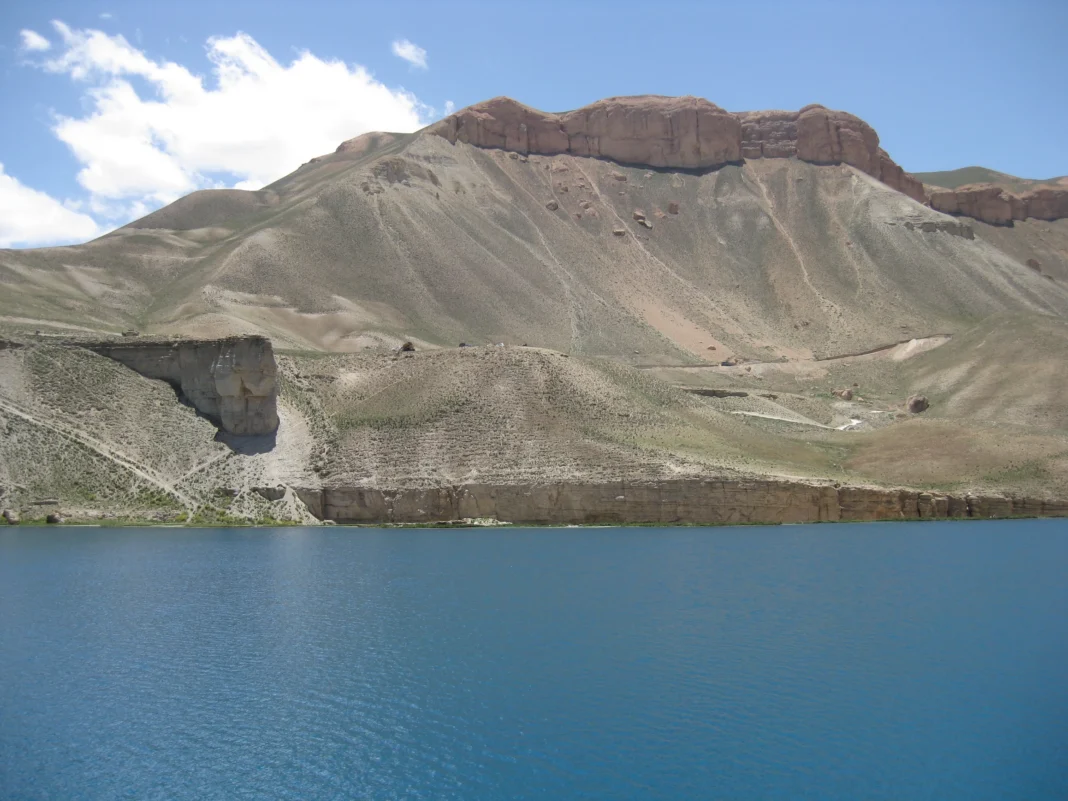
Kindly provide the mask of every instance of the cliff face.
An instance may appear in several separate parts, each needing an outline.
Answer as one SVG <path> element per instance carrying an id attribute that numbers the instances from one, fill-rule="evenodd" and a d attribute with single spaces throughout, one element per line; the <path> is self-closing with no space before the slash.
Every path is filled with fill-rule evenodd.
<path id="1" fill-rule="evenodd" d="M 997 225 L 1007 225 L 1013 221 L 1033 218 L 1051 221 L 1068 217 L 1068 190 L 1050 187 L 1039 188 L 1017 195 L 995 184 L 972 184 L 949 190 L 933 190 L 930 195 L 931 208 L 946 213 L 966 216 Z"/>
<path id="2" fill-rule="evenodd" d="M 740 125 L 735 117 L 707 100 L 693 97 L 643 97 L 608 98 L 566 114 L 545 113 L 504 97 L 495 98 L 462 110 L 425 129 L 454 143 L 458 141 L 482 147 L 546 155 L 565 154 L 600 157 L 624 163 L 657 167 L 704 168 L 739 161 L 741 157 Z"/>
<path id="3" fill-rule="evenodd" d="M 796 111 L 759 111 L 731 113 L 700 97 L 637 96 L 610 98 L 564 114 L 545 113 L 504 97 L 467 107 L 425 129 L 429 133 L 475 146 L 544 155 L 566 154 L 604 158 L 626 164 L 666 168 L 692 169 L 713 168 L 744 159 L 795 158 L 815 164 L 849 164 L 912 198 L 945 213 L 964 215 L 996 225 L 1030 217 L 1049 221 L 1068 217 L 1068 189 L 1045 187 L 1016 195 L 994 184 L 978 184 L 926 194 L 922 182 L 899 167 L 879 145 L 879 137 L 872 127 L 854 115 L 813 104 Z"/>
<path id="4" fill-rule="evenodd" d="M 997 496 L 951 496 L 914 491 L 820 485 L 784 481 L 695 479 L 642 483 L 507 485 L 472 484 L 428 489 L 389 490 L 353 487 L 296 490 L 313 516 L 342 523 L 427 523 L 471 518 L 495 518 L 503 521 L 532 524 L 657 523 L 792 523 L 960 517 L 1006 517 L 1014 515 L 1062 516 L 1068 514 L 1068 503 Z"/>
<path id="5" fill-rule="evenodd" d="M 794 157 L 816 164 L 849 164 L 920 202 L 926 201 L 922 183 L 899 167 L 879 145 L 878 135 L 867 123 L 853 115 L 814 104 L 805 107 L 798 112 L 778 111 L 743 112 L 736 114 L 742 125 L 742 153 L 745 158 L 779 158 Z"/>
<path id="6" fill-rule="evenodd" d="M 237 436 L 272 434 L 278 427 L 276 400 L 276 365 L 270 341 L 260 335 L 212 340 L 106 342 L 87 345 L 89 349 L 122 363 L 145 377 L 168 381 L 200 412 L 217 423 L 223 431 Z"/>
<path id="7" fill-rule="evenodd" d="M 606 99 L 565 114 L 544 113 L 503 97 L 465 108 L 427 128 L 426 132 L 475 146 L 546 155 L 562 154 L 601 157 L 627 164 L 688 169 L 716 167 L 743 159 L 794 157 L 817 164 L 849 164 L 920 201 L 925 201 L 922 184 L 895 164 L 879 146 L 878 136 L 867 123 L 850 114 L 811 104 L 797 112 L 773 111 L 730 113 L 703 98 L 640 96 Z"/>

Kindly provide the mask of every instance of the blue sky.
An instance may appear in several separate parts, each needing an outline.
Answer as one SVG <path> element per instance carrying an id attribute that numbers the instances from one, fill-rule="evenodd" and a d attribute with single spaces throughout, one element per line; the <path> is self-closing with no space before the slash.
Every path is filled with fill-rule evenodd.
<path id="1" fill-rule="evenodd" d="M 911 172 L 981 165 L 1030 178 L 1068 174 L 1068 4 L 1062 0 L 1007 2 L 672 2 L 436 2 L 278 2 L 274 0 L 170 3 L 81 0 L 73 2 L 7 0 L 0 4 L 0 164 L 0 247 L 78 240 L 102 232 L 198 187 L 253 187 L 281 176 L 344 139 L 375 128 L 413 129 L 462 106 L 504 93 L 543 110 L 567 110 L 613 94 L 701 95 L 730 110 L 794 109 L 813 102 L 853 112 L 873 125 L 891 156 Z"/>

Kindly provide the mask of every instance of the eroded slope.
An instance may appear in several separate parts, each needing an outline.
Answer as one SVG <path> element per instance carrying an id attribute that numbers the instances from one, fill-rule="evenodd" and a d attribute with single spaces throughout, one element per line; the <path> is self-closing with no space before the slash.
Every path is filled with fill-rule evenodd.
<path id="1" fill-rule="evenodd" d="M 178 333 L 215 337 L 237 333 L 264 333 L 290 347 L 351 351 L 398 344 L 409 337 L 426 346 L 452 346 L 461 341 L 522 343 L 643 363 L 825 354 L 872 347 L 910 335 L 958 331 L 997 311 L 1029 311 L 1063 316 L 1068 308 L 1064 243 L 1043 233 L 1063 223 L 1027 221 L 1010 230 L 936 213 L 847 165 L 817 166 L 791 158 L 755 159 L 705 172 L 653 170 L 578 156 L 526 156 L 418 135 L 340 152 L 309 164 L 270 188 L 277 202 L 190 230 L 129 228 L 77 248 L 0 252 L 0 312 L 9 325 Z"/>

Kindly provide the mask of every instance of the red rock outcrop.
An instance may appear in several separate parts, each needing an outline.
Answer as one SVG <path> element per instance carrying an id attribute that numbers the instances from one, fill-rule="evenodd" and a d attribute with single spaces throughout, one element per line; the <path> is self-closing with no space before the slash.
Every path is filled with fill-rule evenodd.
<path id="1" fill-rule="evenodd" d="M 1022 195 L 1020 197 L 1025 217 L 1031 217 L 1044 220 L 1054 220 L 1068 217 L 1068 188 L 1059 188 L 1047 187 L 1030 190 Z"/>
<path id="2" fill-rule="evenodd" d="M 623 163 L 660 167 L 697 168 L 717 166 L 741 160 L 741 127 L 738 118 L 703 98 L 642 96 L 605 99 L 561 116 L 562 128 L 567 133 L 570 154 L 606 158 Z"/>
<path id="3" fill-rule="evenodd" d="M 848 113 L 830 110 L 820 105 L 808 105 L 799 112 L 797 127 L 797 155 L 803 160 L 816 163 L 848 163 L 871 175 L 878 167 L 878 136 L 872 128 L 860 119 Z"/>
<path id="4" fill-rule="evenodd" d="M 610 98 L 562 115 L 538 111 L 503 96 L 461 110 L 424 130 L 452 141 L 483 147 L 546 155 L 567 154 L 605 158 L 622 163 L 656 167 L 689 169 L 714 167 L 748 158 L 797 158 L 819 164 L 849 164 L 923 203 L 925 199 L 922 184 L 895 164 L 879 146 L 878 136 L 868 124 L 851 114 L 811 104 L 797 112 L 772 111 L 729 113 L 707 100 L 693 97 L 638 96 Z"/>
<path id="5" fill-rule="evenodd" d="M 1018 217 L 1013 212 L 1020 213 L 1018 198 L 1000 187 L 992 184 L 966 185 L 955 190 L 944 190 L 931 192 L 930 199 L 931 207 L 944 213 L 964 215 L 993 224 L 1006 224 Z"/>
<path id="6" fill-rule="evenodd" d="M 935 210 L 950 214 L 966 216 L 997 225 L 1006 225 L 1015 220 L 1023 220 L 1030 217 L 1046 220 L 1054 220 L 1068 217 L 1068 189 L 1045 187 L 1036 189 L 1017 195 L 995 184 L 984 183 L 967 185 L 954 189 L 936 189 L 930 193 L 930 204 Z"/>
<path id="7" fill-rule="evenodd" d="M 742 128 L 742 154 L 745 159 L 766 158 L 784 158 L 797 156 L 798 120 L 801 112 L 779 111 L 760 111 L 758 112 L 740 112 L 735 115 L 740 120 Z"/>
<path id="8" fill-rule="evenodd" d="M 740 125 L 735 117 L 707 100 L 691 97 L 644 97 L 608 98 L 564 115 L 538 111 L 503 96 L 461 110 L 425 130 L 454 142 L 462 142 L 478 146 L 547 155 L 564 153 L 605 158 L 622 163 L 659 167 L 700 168 L 717 166 L 740 159 Z"/>
<path id="9" fill-rule="evenodd" d="M 736 115 L 742 123 L 742 151 L 745 158 L 779 158 L 796 156 L 802 160 L 819 164 L 849 164 L 920 202 L 926 201 L 922 183 L 899 167 L 879 145 L 878 135 L 867 123 L 852 114 L 831 110 L 814 103 L 796 112 L 774 111 L 743 112 Z"/>
<path id="10" fill-rule="evenodd" d="M 886 152 L 880 148 L 878 152 L 878 172 L 873 176 L 887 185 L 922 203 L 926 203 L 927 201 L 922 182 L 904 170 L 892 160 Z"/>
<path id="11" fill-rule="evenodd" d="M 921 203 L 928 203 L 936 210 L 1002 225 L 1029 217 L 1052 220 L 1068 217 L 1068 188 L 1043 187 L 1018 196 L 992 184 L 971 185 L 952 190 L 936 190 L 928 197 L 922 183 L 895 163 L 879 145 L 878 135 L 870 125 L 854 115 L 813 104 L 796 111 L 763 111 L 731 113 L 700 97 L 637 96 L 608 98 L 564 114 L 542 112 L 502 96 L 463 109 L 423 130 L 447 140 L 526 154 L 592 156 L 629 164 L 663 168 L 694 169 L 713 168 L 744 159 L 795 157 L 814 164 L 848 164 Z M 359 138 L 341 146 L 366 145 Z"/>

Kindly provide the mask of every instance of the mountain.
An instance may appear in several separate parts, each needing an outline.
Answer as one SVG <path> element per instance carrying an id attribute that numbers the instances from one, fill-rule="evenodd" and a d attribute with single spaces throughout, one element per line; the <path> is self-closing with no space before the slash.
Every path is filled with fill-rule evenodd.
<path id="1" fill-rule="evenodd" d="M 1001 186 L 1017 194 L 1042 186 L 1063 187 L 1068 186 L 1068 176 L 1061 176 L 1043 180 L 1022 178 L 979 166 L 971 166 L 954 170 L 914 173 L 914 176 L 927 186 L 954 189 L 967 185 L 987 183 Z"/>
<path id="2" fill-rule="evenodd" d="M 287 487 L 287 515 L 322 507 L 308 492 L 431 490 L 480 482 L 513 487 L 548 481 L 584 486 L 690 478 L 787 481 L 1068 498 L 1068 436 L 1057 367 L 1068 341 L 1068 219 L 1057 217 L 1061 195 L 1001 199 L 1009 215 L 992 223 L 986 195 L 953 194 L 954 214 L 938 212 L 921 176 L 910 176 L 881 148 L 875 131 L 853 115 L 815 105 L 796 111 L 728 112 L 703 99 L 647 97 L 611 98 L 563 115 L 540 112 L 503 97 L 469 107 L 415 134 L 365 133 L 257 192 L 199 191 L 84 246 L 0 252 L 0 335 L 13 346 L 0 351 L 0 420 L 19 437 L 0 446 L 0 489 L 19 507 L 44 494 L 76 499 L 85 511 L 115 482 L 115 464 L 186 510 L 217 507 L 216 489 L 232 490 L 250 515 L 264 481 Z M 174 405 L 188 393 L 152 390 L 154 382 L 107 359 L 107 339 L 132 329 L 160 344 L 175 336 L 225 342 L 232 336 L 266 335 L 277 353 L 278 434 L 274 443 L 213 442 L 211 413 Z M 111 489 L 112 503 L 142 515 L 145 504 Z M 926 394 L 932 407 L 919 415 L 906 411 L 906 398 Z M 71 438 L 94 455 L 68 462 Z M 223 384 L 247 370 L 235 356 L 232 363 Z M 94 402 L 103 383 L 126 388 Z M 136 399 L 136 418 L 121 410 L 125 394 Z M 145 343 L 140 365 L 162 346 Z M 211 343 L 205 352 L 238 353 Z"/>
<path id="3" fill-rule="evenodd" d="M 520 153 L 465 143 L 449 129 L 465 130 L 491 112 L 476 106 L 415 135 L 373 136 L 312 161 L 260 192 L 200 191 L 96 241 L 77 247 L 0 252 L 0 278 L 10 289 L 0 301 L 0 315 L 16 324 L 209 336 L 262 332 L 287 347 L 350 351 L 408 340 L 442 347 L 466 340 L 532 344 L 638 362 L 716 360 L 714 356 L 799 356 L 873 347 L 901 338 L 902 330 L 920 334 L 949 330 L 1002 309 L 1062 314 L 1068 301 L 1065 290 L 974 235 L 975 224 L 940 215 L 867 174 L 896 174 L 872 130 L 854 117 L 816 107 L 799 114 L 731 115 L 709 104 L 700 108 L 727 130 L 704 123 L 705 156 L 697 157 L 697 143 L 639 136 L 658 118 L 669 129 L 680 115 L 700 125 L 697 108 L 663 108 L 664 99 L 637 98 L 620 111 L 635 129 L 576 134 L 576 139 L 612 154 L 663 163 L 656 153 L 617 149 L 647 140 L 665 154 L 677 145 L 686 167 L 641 165 L 571 154 Z M 537 129 L 537 121 L 511 101 L 490 101 L 496 125 Z M 1067 278 L 1063 260 L 1046 251 L 1036 256 L 1048 274 Z M 1022 229 L 1013 237 L 1038 253 L 1047 240 Z M 761 137 L 778 144 L 773 156 L 742 157 L 743 131 L 747 152 L 764 152 Z M 599 107 L 581 117 L 593 123 L 614 109 Z"/>

